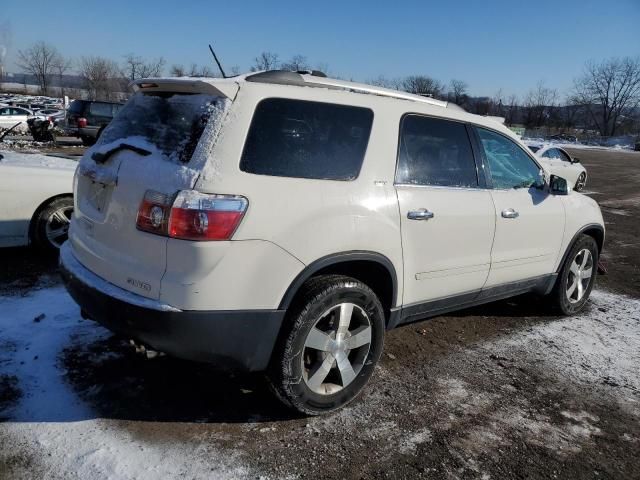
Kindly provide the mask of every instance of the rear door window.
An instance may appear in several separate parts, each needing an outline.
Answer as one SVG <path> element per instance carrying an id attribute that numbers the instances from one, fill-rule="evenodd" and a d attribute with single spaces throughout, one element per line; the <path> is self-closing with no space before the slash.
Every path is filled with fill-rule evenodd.
<path id="1" fill-rule="evenodd" d="M 396 183 L 432 186 L 465 187 L 478 187 L 478 181 L 475 162 L 472 151 L 471 143 L 464 124 L 452 121 L 416 115 L 408 115 L 402 120 L 396 179 Z"/>
<path id="2" fill-rule="evenodd" d="M 554 148 L 551 148 L 544 152 L 543 156 L 544 158 L 553 159 L 560 159 L 560 155 L 558 150 Z"/>
<path id="3" fill-rule="evenodd" d="M 571 159 L 568 154 L 561 150 L 558 150 L 559 158 L 563 161 L 570 163 L 571 163 Z"/>
<path id="4" fill-rule="evenodd" d="M 358 177 L 364 159 L 373 121 L 373 112 L 369 109 L 358 107 L 289 99 L 272 98 L 261 101 L 257 106 L 252 120 L 240 163 L 241 170 L 249 173 L 265 175 L 315 179 L 340 180 L 352 180 Z"/>

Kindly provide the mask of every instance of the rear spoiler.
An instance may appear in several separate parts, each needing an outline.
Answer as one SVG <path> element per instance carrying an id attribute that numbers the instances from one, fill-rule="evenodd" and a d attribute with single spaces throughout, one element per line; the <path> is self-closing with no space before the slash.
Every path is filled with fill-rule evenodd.
<path id="1" fill-rule="evenodd" d="M 240 86 L 236 81 L 228 79 L 218 79 L 181 77 L 176 78 L 155 78 L 139 79 L 131 82 L 129 86 L 136 92 L 142 91 L 147 92 L 168 92 L 191 93 L 199 93 L 225 97 L 232 100 L 234 99 Z"/>

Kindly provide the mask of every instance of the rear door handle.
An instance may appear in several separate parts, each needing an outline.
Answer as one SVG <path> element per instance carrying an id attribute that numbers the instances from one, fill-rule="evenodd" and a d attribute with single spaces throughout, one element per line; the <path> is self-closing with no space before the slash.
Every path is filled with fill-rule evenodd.
<path id="1" fill-rule="evenodd" d="M 407 214 L 407 218 L 411 220 L 427 220 L 433 218 L 434 218 L 434 213 L 429 211 L 429 210 L 423 208 L 418 210 L 410 211 Z"/>
<path id="2" fill-rule="evenodd" d="M 519 217 L 519 212 L 516 211 L 512 208 L 508 208 L 504 210 L 503 210 L 501 214 L 503 218 L 514 219 Z"/>

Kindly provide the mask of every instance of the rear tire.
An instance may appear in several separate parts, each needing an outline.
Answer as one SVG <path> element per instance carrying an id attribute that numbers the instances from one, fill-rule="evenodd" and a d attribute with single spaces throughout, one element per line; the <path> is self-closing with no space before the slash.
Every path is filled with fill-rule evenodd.
<path id="1" fill-rule="evenodd" d="M 375 293 L 365 284 L 355 279 L 339 275 L 326 275 L 313 278 L 304 284 L 296 302 L 292 306 L 273 354 L 268 377 L 274 392 L 284 404 L 306 415 L 318 415 L 339 409 L 355 399 L 369 380 L 382 353 L 385 324 L 383 308 Z"/>
<path id="2" fill-rule="evenodd" d="M 571 315 L 580 311 L 587 302 L 595 281 L 599 253 L 597 245 L 593 237 L 582 234 L 572 247 L 565 259 L 553 290 L 549 296 L 552 308 L 563 315 Z"/>
<path id="3" fill-rule="evenodd" d="M 39 210 L 32 221 L 31 232 L 31 240 L 35 247 L 46 253 L 53 254 L 57 253 L 61 245 L 67 239 L 69 226 L 73 209 L 73 198 L 68 196 L 54 199 Z"/>

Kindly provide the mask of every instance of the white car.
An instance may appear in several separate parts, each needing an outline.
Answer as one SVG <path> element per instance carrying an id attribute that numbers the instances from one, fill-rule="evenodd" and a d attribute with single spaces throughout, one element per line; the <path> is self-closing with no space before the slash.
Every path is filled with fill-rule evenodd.
<path id="1" fill-rule="evenodd" d="M 567 151 L 560 147 L 549 144 L 539 144 L 531 143 L 527 145 L 531 151 L 533 151 L 549 172 L 564 178 L 573 185 L 573 189 L 577 191 L 583 190 L 586 185 L 587 179 L 587 174 L 586 170 L 577 157 L 572 157 Z"/>
<path id="2" fill-rule="evenodd" d="M 266 71 L 225 79 L 164 78 L 135 80 L 133 95 L 79 162 L 74 191 L 75 208 L 68 240 L 60 250 L 61 272 L 67 288 L 85 316 L 151 349 L 194 360 L 224 363 L 254 371 L 266 370 L 273 387 L 284 403 L 308 415 L 333 411 L 354 399 L 368 381 L 381 354 L 386 329 L 442 313 L 529 292 L 537 292 L 561 314 L 574 314 L 585 306 L 594 283 L 597 262 L 604 240 L 604 222 L 596 201 L 568 188 L 567 181 L 555 175 L 545 176 L 539 160 L 505 126 L 442 101 L 372 86 L 327 78 L 317 72 Z"/>
<path id="3" fill-rule="evenodd" d="M 55 108 L 44 108 L 33 113 L 33 116 L 42 119 L 48 119 L 52 118 L 56 120 L 63 118 L 65 113 L 64 110 Z"/>
<path id="4" fill-rule="evenodd" d="M 23 131 L 27 130 L 27 119 L 33 115 L 33 112 L 22 107 L 8 106 L 0 107 L 0 129 L 9 129 L 18 124 L 15 130 Z"/>
<path id="5" fill-rule="evenodd" d="M 73 208 L 73 199 L 72 195 L 73 177 L 78 162 L 68 159 L 37 154 L 26 154 L 0 150 L 0 247 L 11 247 L 32 244 L 45 251 L 55 252 L 66 239 Z"/>

